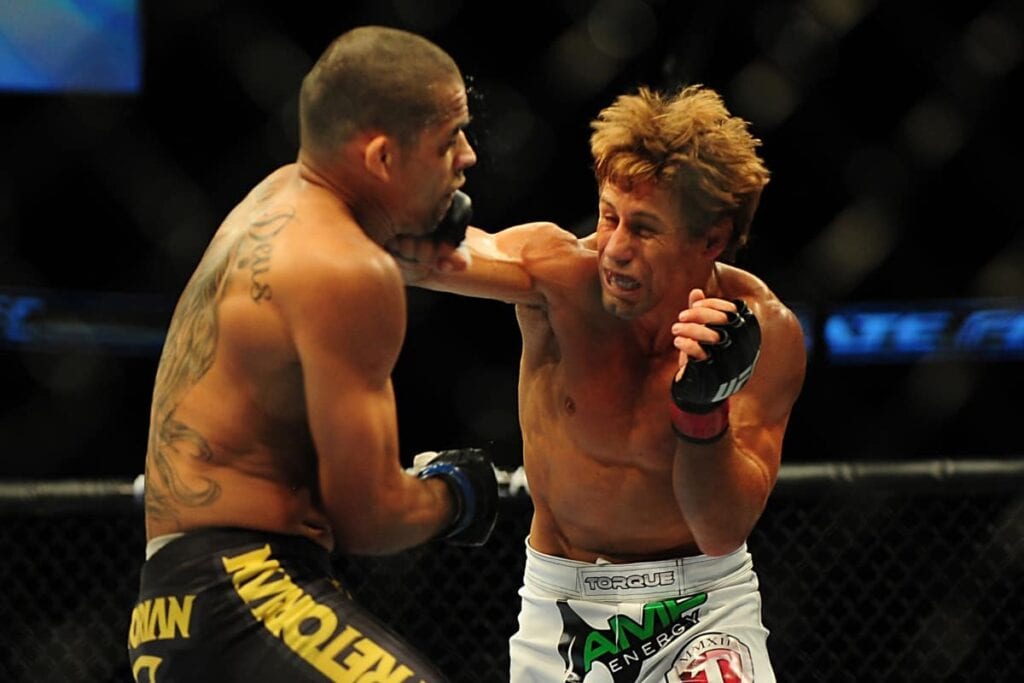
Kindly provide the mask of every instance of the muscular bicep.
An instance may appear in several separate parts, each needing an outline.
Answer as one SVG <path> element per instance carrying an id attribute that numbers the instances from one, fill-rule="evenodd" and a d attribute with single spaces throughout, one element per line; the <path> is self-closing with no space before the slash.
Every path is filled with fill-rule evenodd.
<path id="1" fill-rule="evenodd" d="M 566 260 L 578 255 L 581 249 L 578 239 L 570 233 L 551 223 L 531 223 L 509 228 L 494 234 L 470 227 L 461 248 L 468 256 L 468 266 L 459 272 L 436 272 L 420 284 L 427 288 L 483 298 L 494 299 L 516 304 L 543 305 L 550 284 L 557 279 L 556 268 L 566 268 Z"/>
<path id="2" fill-rule="evenodd" d="M 318 480 L 322 503 L 339 539 L 354 537 L 351 526 L 363 523 L 369 512 L 381 508 L 379 501 L 395 487 L 393 480 L 400 475 L 395 404 L 390 382 L 381 385 L 361 383 L 359 373 L 351 373 L 342 385 L 327 381 L 325 376 L 314 376 L 315 367 L 307 375 L 310 426 L 318 453 Z"/>
<path id="3" fill-rule="evenodd" d="M 344 526 L 359 518 L 359 511 L 372 508 L 375 498 L 383 493 L 394 478 L 400 475 L 395 404 L 390 377 L 404 337 L 405 311 L 402 284 L 396 273 L 379 271 L 369 263 L 356 268 L 341 268 L 334 272 L 308 274 L 301 296 L 301 307 L 294 312 L 291 322 L 302 369 L 309 427 L 318 456 L 320 489 L 324 505 L 332 524 Z"/>

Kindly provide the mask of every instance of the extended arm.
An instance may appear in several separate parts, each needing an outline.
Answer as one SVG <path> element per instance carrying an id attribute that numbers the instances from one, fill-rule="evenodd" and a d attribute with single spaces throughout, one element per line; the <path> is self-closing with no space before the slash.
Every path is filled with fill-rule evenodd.
<path id="1" fill-rule="evenodd" d="M 713 350 L 711 362 L 726 370 L 702 397 L 709 411 L 682 400 L 684 410 L 675 412 L 674 425 L 680 436 L 674 463 L 673 481 L 678 504 L 701 550 L 708 555 L 723 555 L 739 547 L 748 537 L 762 511 L 775 482 L 780 464 L 782 444 L 790 413 L 802 385 L 806 362 L 802 333 L 796 317 L 777 300 L 758 304 L 751 302 L 759 328 L 759 355 L 749 380 L 743 376 L 749 354 L 733 363 L 731 358 L 716 358 Z M 729 318 L 723 311 L 732 307 L 732 303 L 699 295 L 691 297 L 691 307 L 680 316 L 680 323 L 675 328 L 684 366 L 706 362 L 707 352 L 698 348 L 698 341 L 708 344 L 718 341 L 718 333 L 707 324 L 725 324 Z"/>
<path id="2" fill-rule="evenodd" d="M 446 250 L 425 239 L 405 237 L 393 241 L 389 246 L 408 284 L 430 289 L 518 304 L 541 305 L 544 299 L 544 284 L 549 273 L 559 270 L 559 260 L 568 254 L 585 250 L 575 236 L 553 224 L 537 222 L 511 227 L 494 234 L 470 226 L 461 245 L 452 256 L 438 257 L 438 249 Z"/>

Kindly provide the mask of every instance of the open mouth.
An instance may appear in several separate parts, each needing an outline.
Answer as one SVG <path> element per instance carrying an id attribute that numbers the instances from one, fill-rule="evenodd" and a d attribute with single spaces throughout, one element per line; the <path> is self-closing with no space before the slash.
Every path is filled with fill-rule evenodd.
<path id="1" fill-rule="evenodd" d="M 610 288 L 626 293 L 633 292 L 641 288 L 641 283 L 637 280 L 623 274 L 612 271 L 605 270 L 604 275 L 605 282 Z"/>

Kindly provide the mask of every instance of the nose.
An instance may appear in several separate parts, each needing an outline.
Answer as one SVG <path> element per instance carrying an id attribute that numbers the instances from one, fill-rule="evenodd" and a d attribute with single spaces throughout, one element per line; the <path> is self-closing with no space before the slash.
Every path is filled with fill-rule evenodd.
<path id="1" fill-rule="evenodd" d="M 464 132 L 460 130 L 459 135 L 455 166 L 457 170 L 462 170 L 474 166 L 478 160 L 475 152 L 468 140 Z"/>
<path id="2" fill-rule="evenodd" d="M 628 263 L 633 258 L 634 254 L 632 235 L 621 220 L 611 233 L 611 234 L 605 246 L 604 252 L 605 256 L 611 259 L 618 264 L 621 265 Z"/>

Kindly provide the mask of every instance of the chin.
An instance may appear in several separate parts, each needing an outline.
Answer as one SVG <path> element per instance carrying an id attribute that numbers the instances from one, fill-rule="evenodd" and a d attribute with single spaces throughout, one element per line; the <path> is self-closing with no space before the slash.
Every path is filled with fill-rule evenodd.
<path id="1" fill-rule="evenodd" d="M 603 294 L 602 299 L 603 307 L 607 313 L 623 320 L 630 320 L 640 315 L 643 311 L 642 305 L 638 304 L 628 303 L 607 294 Z"/>

